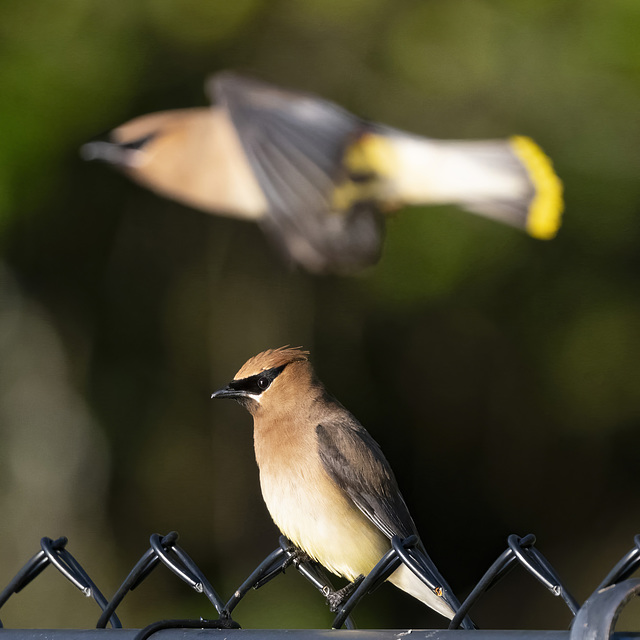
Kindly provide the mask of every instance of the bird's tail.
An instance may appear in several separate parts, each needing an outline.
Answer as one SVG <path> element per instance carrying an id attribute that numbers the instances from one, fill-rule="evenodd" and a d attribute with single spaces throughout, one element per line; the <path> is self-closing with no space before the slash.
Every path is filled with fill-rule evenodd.
<path id="1" fill-rule="evenodd" d="M 436 581 L 437 592 L 433 590 L 415 575 L 407 565 L 402 564 L 388 579 L 392 584 L 416 598 L 448 619 L 452 619 L 460 607 L 460 603 L 450 587 L 429 556 L 421 543 L 414 550 L 414 558 L 422 568 L 432 574 Z M 475 625 L 469 617 L 465 616 L 461 623 L 461 627 L 465 629 L 474 629 Z"/>
<path id="2" fill-rule="evenodd" d="M 506 140 L 474 141 L 445 141 L 423 138 L 388 130 L 383 132 L 365 135 L 355 144 L 361 156 L 370 147 L 376 156 L 380 157 L 380 146 L 385 148 L 386 163 L 381 172 L 383 178 L 386 171 L 388 198 L 400 205 L 417 204 L 455 204 L 471 212 L 498 220 L 523 229 L 536 238 L 547 239 L 554 237 L 560 225 L 563 206 L 562 185 L 553 168 L 551 161 L 534 141 L 527 137 L 515 136 Z"/>
<path id="3" fill-rule="evenodd" d="M 403 564 L 390 576 L 388 580 L 397 587 L 402 590 L 411 595 L 450 620 L 455 614 L 454 608 L 447 603 L 443 598 L 435 593 L 416 576 L 407 566 Z"/>

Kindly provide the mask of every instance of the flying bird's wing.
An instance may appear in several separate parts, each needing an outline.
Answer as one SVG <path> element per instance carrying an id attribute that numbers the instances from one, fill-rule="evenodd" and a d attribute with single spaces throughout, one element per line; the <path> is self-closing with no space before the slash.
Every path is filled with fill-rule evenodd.
<path id="1" fill-rule="evenodd" d="M 340 210 L 335 203 L 336 188 L 348 179 L 343 161 L 346 149 L 367 129 L 367 123 L 331 102 L 302 93 L 287 91 L 230 73 L 215 75 L 208 83 L 208 89 L 217 104 L 227 110 L 258 182 L 269 204 L 269 210 L 264 222 L 265 227 L 294 259 L 314 271 L 349 270 L 375 263 L 379 257 L 383 230 L 382 216 L 373 200 L 355 200 L 348 209 Z"/>

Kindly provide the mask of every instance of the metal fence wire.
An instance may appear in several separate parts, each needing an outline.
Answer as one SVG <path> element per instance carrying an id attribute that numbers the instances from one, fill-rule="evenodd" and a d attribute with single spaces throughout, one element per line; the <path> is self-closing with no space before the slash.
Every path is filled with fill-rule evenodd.
<path id="1" fill-rule="evenodd" d="M 164 620 L 153 623 L 132 635 L 133 640 L 144 640 L 161 629 L 241 629 L 232 616 L 234 609 L 250 590 L 260 588 L 292 565 L 323 594 L 335 616 L 332 629 L 356 629 L 351 614 L 360 601 L 375 589 L 403 563 L 436 593 L 442 593 L 442 587 L 416 547 L 415 535 L 403 540 L 396 536 L 391 539 L 391 548 L 365 578 L 340 590 L 335 590 L 325 571 L 281 535 L 278 548 L 268 555 L 227 600 L 222 599 L 196 564 L 178 544 L 178 533 L 174 531 L 164 536 L 153 534 L 150 538 L 150 547 L 140 558 L 111 599 L 105 598 L 92 579 L 67 549 L 68 538 L 42 538 L 39 550 L 10 581 L 0 594 L 0 609 L 14 593 L 18 593 L 36 578 L 50 565 L 56 569 L 86 596 L 93 598 L 102 611 L 96 623 L 96 629 L 123 629 L 116 610 L 128 593 L 140 586 L 157 566 L 163 565 L 197 592 L 205 595 L 216 612 L 216 617 L 193 620 Z M 480 640 L 487 632 L 477 631 L 468 614 L 486 592 L 519 564 L 552 594 L 563 599 L 573 616 L 570 632 L 560 632 L 566 640 L 603 640 L 611 637 L 619 613 L 631 598 L 640 593 L 640 579 L 629 578 L 640 567 L 640 535 L 634 536 L 634 545 L 611 570 L 588 599 L 581 606 L 574 598 L 549 562 L 535 546 L 535 536 L 531 534 L 522 537 L 513 534 L 508 537 L 507 546 L 460 605 L 449 626 L 450 631 L 461 629 L 474 630 L 476 640 Z M 0 636 L 7 632 L 0 620 Z M 640 632 L 625 635 L 640 638 Z M 444 635 L 449 631 L 432 632 Z M 501 632 L 493 632 L 497 638 Z"/>

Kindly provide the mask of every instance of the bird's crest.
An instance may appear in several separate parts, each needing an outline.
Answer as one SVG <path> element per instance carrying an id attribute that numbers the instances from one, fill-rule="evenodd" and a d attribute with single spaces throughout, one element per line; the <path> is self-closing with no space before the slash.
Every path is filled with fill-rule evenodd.
<path id="1" fill-rule="evenodd" d="M 235 376 L 236 380 L 242 379 L 258 373 L 262 371 L 288 364 L 297 361 L 308 361 L 309 352 L 300 347 L 291 347 L 287 345 L 276 349 L 269 349 L 254 356 L 245 363 Z"/>

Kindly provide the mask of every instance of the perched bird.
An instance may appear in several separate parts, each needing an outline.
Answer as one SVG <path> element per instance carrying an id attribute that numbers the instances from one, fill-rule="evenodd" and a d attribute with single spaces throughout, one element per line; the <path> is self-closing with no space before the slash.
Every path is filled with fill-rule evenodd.
<path id="1" fill-rule="evenodd" d="M 160 112 L 142 116 L 112 130 L 107 141 L 88 142 L 81 151 L 84 158 L 102 160 L 121 168 L 127 175 L 157 192 L 203 211 L 258 221 L 291 260 L 314 272 L 353 272 L 377 262 L 381 253 L 386 215 L 406 205 L 455 204 L 467 210 L 526 230 L 532 236 L 545 239 L 556 235 L 562 210 L 562 186 L 548 158 L 530 138 L 517 136 L 506 140 L 476 141 L 446 141 L 421 137 L 362 119 L 331 102 L 312 95 L 282 89 L 224 71 L 207 81 L 208 92 L 214 98 L 215 106 Z"/>
<path id="2" fill-rule="evenodd" d="M 298 348 L 283 347 L 258 354 L 246 362 L 227 386 L 213 393 L 212 398 L 231 398 L 243 405 L 253 416 L 255 454 L 259 469 L 262 495 L 275 524 L 292 543 L 330 571 L 351 581 L 369 573 L 390 547 L 390 538 L 396 534 L 403 539 L 417 532 L 393 473 L 379 446 L 355 417 L 330 395 L 316 376 L 308 358 L 309 353 Z M 429 588 L 403 564 L 387 580 L 448 618 L 452 618 L 458 605 L 450 589 L 431 561 L 420 542 L 418 549 L 440 582 L 436 591 Z"/>

